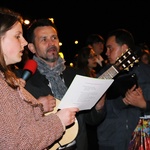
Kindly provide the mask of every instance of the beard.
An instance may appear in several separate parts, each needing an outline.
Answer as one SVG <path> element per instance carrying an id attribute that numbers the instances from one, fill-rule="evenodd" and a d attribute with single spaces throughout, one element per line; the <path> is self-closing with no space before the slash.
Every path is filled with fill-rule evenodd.
<path id="1" fill-rule="evenodd" d="M 41 58 L 48 62 L 56 62 L 58 59 L 58 54 L 56 55 L 53 54 L 53 55 L 45 57 L 46 58 Z"/>

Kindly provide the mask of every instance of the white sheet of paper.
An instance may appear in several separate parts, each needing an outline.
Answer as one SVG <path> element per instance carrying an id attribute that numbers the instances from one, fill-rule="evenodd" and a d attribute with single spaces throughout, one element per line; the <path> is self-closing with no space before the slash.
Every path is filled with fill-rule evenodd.
<path id="1" fill-rule="evenodd" d="M 63 98 L 62 98 L 60 103 L 58 107 L 59 109 L 73 107 L 78 107 L 80 111 L 81 110 L 84 110 L 91 109 L 101 97 L 110 86 L 113 83 L 114 79 L 102 79 L 87 77 L 79 75 L 76 75 L 70 86 L 67 91 Z"/>

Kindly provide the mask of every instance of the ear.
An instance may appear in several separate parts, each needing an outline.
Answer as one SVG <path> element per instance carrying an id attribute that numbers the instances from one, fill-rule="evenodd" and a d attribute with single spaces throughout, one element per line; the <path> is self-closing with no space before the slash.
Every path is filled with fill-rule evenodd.
<path id="1" fill-rule="evenodd" d="M 33 43 L 29 43 L 28 45 L 28 49 L 34 54 L 36 53 L 35 47 Z"/>
<path id="2" fill-rule="evenodd" d="M 126 51 L 129 47 L 125 44 L 123 44 L 122 47 L 122 53 L 125 53 Z"/>

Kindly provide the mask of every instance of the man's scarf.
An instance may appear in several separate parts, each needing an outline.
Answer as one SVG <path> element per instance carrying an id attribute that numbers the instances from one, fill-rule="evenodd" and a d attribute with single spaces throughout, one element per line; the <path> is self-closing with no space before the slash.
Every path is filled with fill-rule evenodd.
<path id="1" fill-rule="evenodd" d="M 65 60 L 60 57 L 58 59 L 56 66 L 53 68 L 49 68 L 51 67 L 39 58 L 35 56 L 33 58 L 38 64 L 38 70 L 39 70 L 41 74 L 45 75 L 48 80 L 50 84 L 48 85 L 51 89 L 54 95 L 54 97 L 60 100 L 61 100 L 65 93 L 66 93 L 67 89 L 66 85 L 65 84 L 60 75 L 61 75 L 63 71 L 64 71 L 66 67 L 64 63 L 65 63 Z"/>

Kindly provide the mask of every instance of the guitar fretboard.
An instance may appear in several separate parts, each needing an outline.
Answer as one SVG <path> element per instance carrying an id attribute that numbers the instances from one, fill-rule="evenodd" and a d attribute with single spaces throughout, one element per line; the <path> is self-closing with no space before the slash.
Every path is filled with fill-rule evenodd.
<path id="1" fill-rule="evenodd" d="M 117 75 L 119 73 L 114 66 L 111 66 L 110 68 L 97 78 L 104 79 L 111 79 Z"/>

